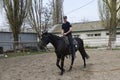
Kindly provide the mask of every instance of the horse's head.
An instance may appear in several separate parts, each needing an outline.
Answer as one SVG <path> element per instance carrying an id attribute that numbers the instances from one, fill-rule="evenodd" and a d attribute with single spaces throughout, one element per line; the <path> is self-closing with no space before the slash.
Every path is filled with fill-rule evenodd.
<path id="1" fill-rule="evenodd" d="M 50 41 L 50 34 L 47 32 L 44 33 L 40 36 L 42 37 L 41 40 L 41 46 L 45 47 Z"/>

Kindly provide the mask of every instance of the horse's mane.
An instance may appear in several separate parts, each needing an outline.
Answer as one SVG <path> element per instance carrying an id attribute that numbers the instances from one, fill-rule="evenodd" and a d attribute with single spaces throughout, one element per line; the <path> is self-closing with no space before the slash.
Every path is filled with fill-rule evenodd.
<path id="1" fill-rule="evenodd" d="M 58 40 L 63 38 L 51 33 L 47 33 L 54 38 L 58 39 Z"/>

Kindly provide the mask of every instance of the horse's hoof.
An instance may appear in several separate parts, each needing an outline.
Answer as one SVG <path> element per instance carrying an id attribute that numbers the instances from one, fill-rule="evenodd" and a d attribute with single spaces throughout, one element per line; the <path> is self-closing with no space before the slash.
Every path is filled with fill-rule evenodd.
<path id="1" fill-rule="evenodd" d="M 68 70 L 69 73 L 71 70 Z"/>
<path id="2" fill-rule="evenodd" d="M 62 76 L 64 72 L 61 72 L 60 75 Z"/>
<path id="3" fill-rule="evenodd" d="M 86 66 L 83 67 L 86 68 Z"/>
<path id="4" fill-rule="evenodd" d="M 70 72 L 72 69 L 71 68 L 67 71 Z"/>
<path id="5" fill-rule="evenodd" d="M 89 59 L 91 57 L 88 55 L 87 54 L 86 59 Z"/>
<path id="6" fill-rule="evenodd" d="M 60 73 L 61 77 L 63 74 L 64 73 Z"/>
<path id="7" fill-rule="evenodd" d="M 63 69 L 63 72 L 65 72 L 65 69 Z"/>
<path id="8" fill-rule="evenodd" d="M 64 71 L 61 71 L 60 75 L 63 75 L 65 71 L 65 69 L 62 70 Z"/>

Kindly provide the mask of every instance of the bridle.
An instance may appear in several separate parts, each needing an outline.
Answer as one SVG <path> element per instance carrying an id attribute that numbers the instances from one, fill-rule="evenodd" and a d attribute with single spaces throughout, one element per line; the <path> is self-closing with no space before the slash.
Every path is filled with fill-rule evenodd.
<path id="1" fill-rule="evenodd" d="M 49 43 L 49 39 L 47 35 L 43 34 L 43 35 L 41 39 L 42 43 L 41 41 L 42 46 L 44 46 L 44 47 Z"/>

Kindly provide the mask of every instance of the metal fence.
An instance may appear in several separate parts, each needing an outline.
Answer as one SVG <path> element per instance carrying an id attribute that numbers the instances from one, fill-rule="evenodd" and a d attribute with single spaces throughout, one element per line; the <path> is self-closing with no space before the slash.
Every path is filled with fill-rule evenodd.
<path id="1" fill-rule="evenodd" d="M 107 37 L 102 38 L 104 37 L 102 37 L 98 37 L 100 38 L 80 38 L 83 39 L 84 43 L 84 46 L 87 47 L 107 47 L 108 46 L 108 42 L 109 38 Z M 40 46 L 39 47 L 38 42 L 29 42 L 25 41 L 27 42 L 17 42 L 18 44 L 16 49 L 19 51 L 25 52 L 26 51 L 39 51 L 40 49 L 39 50 Z M 14 42 L 0 42 L 0 53 L 5 52 L 13 52 L 14 48 L 13 47 Z M 117 38 L 115 44 L 115 46 L 120 47 L 120 38 Z M 53 50 L 53 46 L 50 44 L 49 43 L 47 47 L 49 48 L 47 49 L 51 49 L 52 48 Z"/>
<path id="2" fill-rule="evenodd" d="M 36 50 L 36 52 L 39 48 L 38 49 L 39 45 L 38 47 L 38 42 L 16 42 L 17 43 L 16 50 L 19 51 L 31 51 L 29 50 L 34 51 Z M 14 51 L 14 47 L 13 46 L 15 42 L 4 42 L 0 42 L 0 46 L 1 50 L 3 50 L 4 53 L 5 52 L 13 52 Z M 2 51 L 1 51 L 1 52 L 2 52 Z"/>
<path id="3" fill-rule="evenodd" d="M 101 48 L 106 47 L 104 48 L 108 47 L 109 37 L 103 37 L 89 38 L 84 37 L 80 38 L 83 39 L 84 45 L 84 47 L 92 47 L 90 48 L 95 47 L 100 48 L 103 47 Z M 117 37 L 116 39 L 116 43 L 115 41 L 114 46 L 119 47 L 120 47 L 120 37 Z M 48 48 L 51 48 L 54 47 L 50 44 L 49 43 Z"/>

